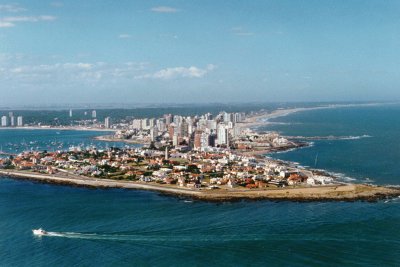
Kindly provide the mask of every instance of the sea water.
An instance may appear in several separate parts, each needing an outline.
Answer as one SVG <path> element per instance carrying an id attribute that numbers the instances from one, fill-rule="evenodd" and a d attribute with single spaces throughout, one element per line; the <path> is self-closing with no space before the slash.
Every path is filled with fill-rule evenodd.
<path id="1" fill-rule="evenodd" d="M 400 105 L 379 105 L 366 107 L 353 107 L 329 109 L 311 110 L 292 114 L 288 116 L 271 120 L 272 124 L 261 128 L 265 130 L 274 130 L 289 136 L 322 136 L 345 137 L 341 140 L 316 140 L 311 147 L 270 155 L 275 158 L 298 162 L 302 165 L 314 168 L 318 168 L 340 173 L 359 182 L 372 182 L 376 184 L 383 184 L 400 185 Z"/>
<path id="2" fill-rule="evenodd" d="M 213 203 L 193 201 L 146 191 L 114 189 L 90 189 L 51 185 L 11 179 L 4 177 L 0 180 L 0 266 L 230 266 L 400 266 L 400 198 L 372 202 L 310 202 L 302 203 L 286 201 L 246 201 L 230 203 Z M 320 136 L 326 135 L 355 136 L 369 135 L 373 137 L 352 140 L 316 141 L 313 147 L 274 156 L 312 166 L 315 160 L 315 154 L 319 153 L 318 167 L 342 173 L 360 181 L 368 177 L 375 183 L 398 184 L 399 171 L 395 169 L 398 159 L 398 123 L 398 107 L 346 108 L 326 110 L 318 110 L 295 114 L 276 120 L 289 124 L 268 126 L 289 135 Z M 79 138 L 75 143 L 90 142 L 92 134 L 61 132 L 57 137 L 67 143 L 70 138 Z M 0 131 L 2 143 L 10 143 L 21 130 Z M 50 232 L 50 236 L 34 237 L 31 230 L 41 227 Z M 44 133 L 33 131 L 33 135 Z"/>

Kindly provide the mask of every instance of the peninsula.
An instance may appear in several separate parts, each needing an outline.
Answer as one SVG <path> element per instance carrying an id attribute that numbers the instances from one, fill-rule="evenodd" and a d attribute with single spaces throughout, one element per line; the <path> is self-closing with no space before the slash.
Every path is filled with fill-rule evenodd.
<path id="1" fill-rule="evenodd" d="M 116 131 L 113 136 L 101 138 L 106 140 L 136 142 L 146 144 L 141 147 L 131 148 L 121 148 L 115 147 L 103 150 L 92 147 L 72 147 L 68 150 L 40 151 L 28 151 L 6 158 L 0 159 L 0 174 L 4 176 L 41 181 L 50 183 L 103 188 L 120 188 L 150 190 L 203 200 L 216 201 L 225 201 L 245 199 L 274 199 L 303 201 L 324 200 L 376 200 L 400 195 L 400 189 L 369 185 L 344 183 L 336 177 L 319 170 L 306 169 L 293 163 L 276 160 L 261 155 L 291 149 L 309 145 L 297 139 L 290 140 L 274 132 L 257 132 L 254 127 L 273 117 L 281 116 L 298 110 L 278 110 L 273 112 L 254 112 L 250 114 L 222 112 L 214 117 L 210 114 L 192 117 L 173 116 L 169 114 L 159 119 L 138 119 L 133 121 L 128 129 Z"/>

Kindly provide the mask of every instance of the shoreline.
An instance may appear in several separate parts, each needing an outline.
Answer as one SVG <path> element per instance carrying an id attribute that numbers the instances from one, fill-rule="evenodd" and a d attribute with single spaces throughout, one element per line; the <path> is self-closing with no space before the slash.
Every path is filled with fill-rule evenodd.
<path id="1" fill-rule="evenodd" d="M 25 126 L 21 127 L 0 127 L 0 130 L 50 130 L 69 131 L 79 131 L 98 132 L 115 132 L 118 130 L 112 129 L 94 128 L 78 127 L 74 126 L 70 127 L 48 127 L 30 126 Z"/>
<path id="2" fill-rule="evenodd" d="M 114 138 L 110 135 L 103 135 L 99 136 L 96 136 L 91 139 L 93 139 L 98 141 L 111 142 L 121 142 L 129 144 L 135 144 L 144 145 L 148 145 L 149 143 L 149 142 L 137 140 L 131 139 L 122 139 Z"/>
<path id="3" fill-rule="evenodd" d="M 266 112 L 250 117 L 247 121 L 243 122 L 243 126 L 250 128 L 273 124 L 268 120 L 283 117 L 296 113 L 306 111 L 318 110 L 323 109 L 348 108 L 355 107 L 360 107 L 379 106 L 389 104 L 387 103 L 366 103 L 364 104 L 335 104 L 327 105 L 312 107 L 288 108 L 281 109 L 277 109 L 271 112 Z"/>
<path id="4" fill-rule="evenodd" d="M 196 189 L 180 188 L 175 186 L 161 185 L 139 182 L 113 180 L 109 179 L 100 179 L 85 177 L 67 177 L 59 175 L 53 175 L 39 174 L 20 171 L 0 171 L 0 174 L 6 178 L 29 180 L 51 184 L 74 186 L 89 188 L 97 188 L 101 189 L 112 188 L 155 191 L 163 194 L 172 195 L 176 197 L 187 197 L 195 200 L 215 202 L 225 202 L 245 200 L 264 200 L 287 201 L 302 201 L 306 202 L 317 201 L 376 201 L 400 196 L 400 189 L 372 185 L 360 184 L 339 184 L 320 186 L 265 189 L 237 189 L 217 191 L 206 189 Z"/>
<path id="5" fill-rule="evenodd" d="M 239 126 L 243 128 L 256 128 L 267 125 L 272 124 L 269 120 L 290 115 L 291 114 L 306 111 L 324 109 L 344 108 L 349 107 L 377 106 L 381 105 L 385 105 L 385 103 L 367 103 L 363 104 L 337 104 L 322 106 L 311 107 L 291 108 L 277 109 L 270 112 L 265 111 L 260 114 L 253 115 L 242 122 L 238 123 Z M 95 141 L 96 140 L 107 142 L 123 142 L 133 144 L 140 144 L 145 145 L 150 143 L 148 142 L 139 140 L 127 139 L 122 139 L 114 138 L 109 135 L 102 135 L 94 137 Z M 118 130 L 109 130 L 115 132 Z M 255 154 L 260 154 L 259 152 Z"/>
<path id="6" fill-rule="evenodd" d="M 355 183 L 343 184 L 338 183 L 321 186 L 309 186 L 278 188 L 258 189 L 226 189 L 216 190 L 204 189 L 200 190 L 196 189 L 182 188 L 176 186 L 155 184 L 151 183 L 95 178 L 74 175 L 66 176 L 59 173 L 55 175 L 40 174 L 26 171 L 8 170 L 0 170 L 0 175 L 16 179 L 25 179 L 52 184 L 57 184 L 73 186 L 96 188 L 118 188 L 155 191 L 164 194 L 187 197 L 200 200 L 209 201 L 261 200 L 263 199 L 270 200 L 309 201 L 352 201 L 359 200 L 374 201 L 387 198 L 400 196 L 400 189 L 391 188 L 383 186 L 359 184 Z M 248 118 L 245 122 L 241 123 L 241 127 L 255 127 L 269 124 L 268 120 L 289 115 L 298 112 L 312 110 L 346 107 L 380 105 L 378 104 L 353 104 L 349 105 L 334 105 L 317 107 L 303 108 L 280 109 L 267 113 L 261 113 Z M 105 131 L 112 132 L 112 129 L 91 129 L 75 127 L 68 128 L 60 127 L 56 127 L 52 128 L 48 127 L 22 127 L 20 128 L 5 128 L 3 129 L 48 130 L 72 130 Z M 301 148 L 308 145 L 304 144 L 296 147 L 281 148 L 274 150 L 260 150 L 238 153 L 246 155 L 252 155 L 263 159 L 265 154 L 272 153 Z M 122 142 L 134 144 L 147 144 L 136 140 L 128 140 L 116 139 L 109 136 L 99 136 L 93 137 L 93 139 L 111 142 Z M 287 160 L 287 164 L 293 163 Z M 314 171 L 311 168 L 306 170 Z M 322 172 L 328 172 L 323 169 Z"/>

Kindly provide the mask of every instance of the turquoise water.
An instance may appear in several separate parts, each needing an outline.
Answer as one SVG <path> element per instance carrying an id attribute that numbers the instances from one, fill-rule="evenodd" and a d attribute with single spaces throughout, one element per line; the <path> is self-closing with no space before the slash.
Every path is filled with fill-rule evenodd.
<path id="1" fill-rule="evenodd" d="M 95 146 L 98 148 L 105 148 L 113 146 L 126 146 L 127 144 L 119 142 L 106 142 L 98 141 L 92 138 L 97 136 L 111 134 L 108 132 L 84 131 L 60 130 L 32 130 L 4 129 L 0 129 L 0 150 L 4 152 L 17 154 L 23 151 L 36 150 L 45 150 L 49 151 L 60 150 L 64 150 L 68 149 L 72 146 L 80 146 L 83 148 L 90 146 Z M 131 144 L 128 146 L 136 146 L 138 145 Z"/>
<path id="2" fill-rule="evenodd" d="M 115 189 L 111 190 L 77 188 L 14 180 L 3 177 L 0 181 L 0 266 L 230 266 L 400 266 L 400 198 L 375 203 L 361 202 L 314 202 L 308 203 L 260 201 L 253 202 L 217 203 L 195 202 L 152 192 Z M 377 183 L 400 184 L 393 174 L 399 174 L 394 167 L 398 161 L 397 137 L 399 106 L 311 111 L 277 119 L 292 124 L 271 126 L 287 134 L 310 135 L 369 135 L 373 137 L 355 140 L 317 141 L 313 147 L 277 155 L 283 158 L 298 161 L 304 165 L 313 164 L 317 150 L 319 154 L 318 167 L 340 172 L 360 180 L 370 177 Z M 68 144 L 90 143 L 94 133 L 82 132 L 52 132 L 11 130 L 0 132 L 0 143 L 7 146 L 24 139 L 34 141 L 39 133 L 40 144 L 46 146 L 55 135 L 61 142 Z M 32 235 L 31 230 L 39 227 L 51 232 L 51 236 L 39 238 Z M 381 171 L 383 165 L 388 167 L 390 175 Z M 368 154 L 378 160 L 364 161 Z M 378 170 L 373 169 L 372 162 Z"/>

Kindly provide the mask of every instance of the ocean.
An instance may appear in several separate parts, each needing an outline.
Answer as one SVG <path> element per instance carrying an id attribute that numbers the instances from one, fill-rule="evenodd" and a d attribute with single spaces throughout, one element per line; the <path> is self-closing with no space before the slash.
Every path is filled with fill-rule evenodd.
<path id="1" fill-rule="evenodd" d="M 10 179 L 4 176 L 0 181 L 0 266 L 234 266 L 400 266 L 400 198 L 375 202 L 309 202 L 271 201 L 244 201 L 229 203 L 213 203 L 193 201 L 146 191 L 114 189 L 90 189 L 51 185 Z M 399 160 L 399 106 L 392 106 L 345 108 L 307 111 L 275 119 L 275 123 L 264 128 L 276 130 L 288 135 L 317 136 L 329 135 L 340 136 L 372 136 L 349 140 L 315 141 L 313 146 L 295 151 L 272 155 L 275 157 L 314 167 L 317 153 L 318 157 L 317 167 L 340 173 L 358 182 L 368 181 L 378 184 L 399 184 L 400 169 L 396 166 Z M 45 148 L 54 137 L 65 146 L 93 142 L 91 138 L 98 133 L 43 130 L 39 131 L 9 130 L 0 130 L 0 144 L 15 149 L 12 143 L 33 142 L 39 135 Z M 40 227 L 51 232 L 51 236 L 33 237 L 31 230 Z M 26 136 L 32 134 L 32 140 Z"/>
<path id="2" fill-rule="evenodd" d="M 272 124 L 262 127 L 261 130 L 273 130 L 289 136 L 319 136 L 350 137 L 343 140 L 316 140 L 311 147 L 270 155 L 274 158 L 298 162 L 302 165 L 338 173 L 349 180 L 385 185 L 400 185 L 400 166 L 399 162 L 400 156 L 400 105 L 377 105 L 379 106 L 353 107 L 312 110 L 295 113 L 285 117 L 276 118 L 271 120 Z"/>

